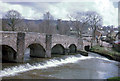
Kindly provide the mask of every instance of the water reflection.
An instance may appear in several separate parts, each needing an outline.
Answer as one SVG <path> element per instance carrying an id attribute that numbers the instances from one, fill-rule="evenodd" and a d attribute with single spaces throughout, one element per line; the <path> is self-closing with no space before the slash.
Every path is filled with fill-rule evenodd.
<path id="1" fill-rule="evenodd" d="M 25 52 L 24 53 L 24 61 L 30 60 L 30 48 L 26 48 Z"/>

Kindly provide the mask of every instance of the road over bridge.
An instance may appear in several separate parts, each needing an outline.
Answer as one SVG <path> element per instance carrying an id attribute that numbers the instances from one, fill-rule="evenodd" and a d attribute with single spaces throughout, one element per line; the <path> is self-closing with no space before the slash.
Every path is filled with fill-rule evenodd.
<path id="1" fill-rule="evenodd" d="M 0 32 L 0 36 L 1 42 L 0 40 L 0 45 L 2 49 L 2 59 L 10 61 L 21 62 L 25 61 L 24 60 L 24 53 L 27 48 L 30 48 L 30 56 L 35 57 L 52 57 L 50 56 L 54 53 L 55 54 L 67 54 L 77 52 L 75 51 L 83 49 L 82 44 L 82 40 L 81 40 L 76 37 L 72 37 L 65 35 L 53 34 L 51 35 L 43 33 L 27 32 L 18 32 L 6 31 L 2 31 Z"/>

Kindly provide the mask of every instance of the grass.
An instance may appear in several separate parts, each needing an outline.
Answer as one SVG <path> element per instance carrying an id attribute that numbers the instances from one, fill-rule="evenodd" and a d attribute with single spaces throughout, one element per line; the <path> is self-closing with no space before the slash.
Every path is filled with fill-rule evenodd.
<path id="1" fill-rule="evenodd" d="M 120 81 L 120 77 L 113 77 L 108 79 L 106 80 L 108 81 Z"/>
<path id="2" fill-rule="evenodd" d="M 118 58 L 119 56 L 120 58 L 120 52 L 115 51 L 114 48 L 111 48 L 101 47 L 97 45 L 95 46 L 93 46 L 90 50 L 94 52 L 96 52 L 102 54 L 107 55 L 113 58 L 114 59 Z"/>
<path id="3" fill-rule="evenodd" d="M 94 51 L 106 54 L 112 55 L 112 56 L 116 54 L 116 55 L 120 55 L 120 52 L 115 51 L 113 48 L 108 49 L 110 48 L 105 49 L 105 47 L 95 46 L 94 45 L 91 49 L 91 51 Z"/>

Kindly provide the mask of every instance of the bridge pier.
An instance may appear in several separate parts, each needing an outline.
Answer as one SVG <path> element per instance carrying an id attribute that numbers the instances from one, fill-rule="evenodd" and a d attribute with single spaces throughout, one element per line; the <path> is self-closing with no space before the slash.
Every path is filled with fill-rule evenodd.
<path id="1" fill-rule="evenodd" d="M 23 62 L 24 60 L 24 51 L 25 39 L 25 33 L 20 32 L 18 33 L 17 34 L 17 51 L 16 58 L 16 62 Z"/>
<path id="2" fill-rule="evenodd" d="M 46 57 L 50 58 L 51 56 L 51 52 L 52 40 L 52 35 L 48 35 L 47 33 L 46 38 L 46 53 L 45 57 Z"/>
<path id="3" fill-rule="evenodd" d="M 69 48 L 65 48 L 64 53 L 65 51 L 65 55 L 68 55 L 70 53 L 70 49 Z"/>
<path id="4" fill-rule="evenodd" d="M 83 42 L 82 38 L 78 38 L 78 42 L 77 45 L 78 43 L 77 48 L 79 50 L 84 50 L 83 46 Z"/>

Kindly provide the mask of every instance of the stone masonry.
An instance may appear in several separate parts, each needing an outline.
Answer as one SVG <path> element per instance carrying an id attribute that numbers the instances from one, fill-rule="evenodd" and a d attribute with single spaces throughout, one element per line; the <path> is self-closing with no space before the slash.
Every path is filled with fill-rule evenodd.
<path id="1" fill-rule="evenodd" d="M 59 44 L 63 46 L 66 50 L 70 48 L 68 47 L 72 44 L 74 44 L 77 48 L 77 50 L 81 50 L 83 48 L 82 45 L 82 38 L 81 40 L 75 37 L 66 36 L 66 35 L 53 34 L 51 35 L 43 33 L 27 32 L 14 32 L 6 31 L 2 31 L 1 30 L 0 35 L 2 35 L 0 45 L 6 45 L 10 47 L 16 51 L 16 62 L 23 62 L 24 54 L 24 52 L 28 46 L 29 47 L 32 44 L 40 44 L 43 48 L 45 51 L 46 52 L 44 57 L 51 57 L 51 49 L 57 44 Z"/>

